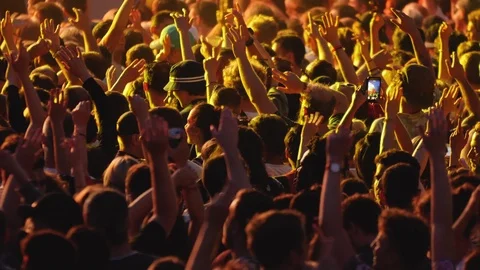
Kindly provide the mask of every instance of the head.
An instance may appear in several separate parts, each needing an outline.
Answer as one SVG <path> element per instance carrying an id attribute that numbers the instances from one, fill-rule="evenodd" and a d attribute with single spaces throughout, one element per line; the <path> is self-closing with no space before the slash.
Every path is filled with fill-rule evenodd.
<path id="1" fill-rule="evenodd" d="M 468 16 L 468 22 L 467 26 L 466 31 L 467 38 L 471 41 L 480 41 L 480 6 L 479 9 L 477 9 L 471 12 Z"/>
<path id="2" fill-rule="evenodd" d="M 452 12 L 452 20 L 454 21 L 456 30 L 463 31 L 467 27 L 468 19 L 469 14 L 476 10 L 480 9 L 480 4 L 478 1 L 472 0 L 460 0 L 458 1 L 457 1 Z"/>
<path id="3" fill-rule="evenodd" d="M 128 169 L 125 181 L 125 192 L 128 202 L 131 203 L 149 189 L 151 188 L 151 176 L 149 166 L 143 163 L 139 163 L 132 166 Z"/>
<path id="4" fill-rule="evenodd" d="M 105 237 L 110 248 L 113 246 L 118 246 L 128 242 L 128 206 L 123 194 L 115 190 L 106 188 L 91 194 L 86 201 L 83 208 L 83 212 L 85 224 L 97 230 Z"/>
<path id="5" fill-rule="evenodd" d="M 378 220 L 382 210 L 378 204 L 366 194 L 364 195 L 356 194 L 344 200 L 342 204 L 343 227 L 347 232 L 354 247 L 358 249 L 369 245 L 376 236 L 378 232 Z"/>
<path id="6" fill-rule="evenodd" d="M 73 242 L 77 249 L 77 256 L 80 269 L 87 269 L 98 270 L 108 268 L 109 263 L 110 253 L 108 245 L 106 240 L 102 234 L 95 230 L 84 225 L 81 225 L 74 227 L 68 232 L 67 237 L 69 240 Z"/>
<path id="7" fill-rule="evenodd" d="M 164 257 L 156 260 L 152 263 L 148 269 L 149 270 L 160 270 L 164 269 L 173 270 L 181 270 L 185 269 L 185 263 L 177 257 L 169 256 L 168 257 Z"/>
<path id="8" fill-rule="evenodd" d="M 126 156 L 115 157 L 105 171 L 103 179 L 104 186 L 112 188 L 117 190 L 122 193 L 125 192 L 125 181 L 127 174 L 128 170 L 134 165 L 138 164 L 138 160 L 135 159 L 129 156 L 125 155 Z"/>
<path id="9" fill-rule="evenodd" d="M 63 11 L 59 5 L 53 2 L 40 2 L 36 4 L 35 4 L 34 8 L 35 12 L 34 16 L 38 19 L 39 22 L 42 22 L 47 19 L 52 19 L 54 23 L 55 26 L 61 24 L 64 20 L 64 15 Z"/>
<path id="10" fill-rule="evenodd" d="M 150 32 L 154 38 L 159 38 L 161 33 L 165 27 L 169 25 L 174 23 L 173 19 L 170 15 L 171 11 L 167 10 L 162 10 L 157 13 L 152 17 L 151 22 Z"/>
<path id="11" fill-rule="evenodd" d="M 187 119 L 187 123 L 185 126 L 185 130 L 187 134 L 188 138 L 188 143 L 198 146 L 201 150 L 201 147 L 204 143 L 212 138 L 212 135 L 210 129 L 211 126 L 218 127 L 220 119 L 220 110 L 211 105 L 206 103 L 196 105 L 191 111 Z"/>
<path id="12" fill-rule="evenodd" d="M 312 84 L 309 86 L 310 92 L 303 94 L 302 107 L 299 114 L 299 121 L 302 122 L 305 116 L 318 112 L 323 118 L 324 123 L 332 116 L 336 104 L 336 100 L 332 92 L 333 90 L 329 88 L 325 85 L 319 84 Z"/>
<path id="13" fill-rule="evenodd" d="M 272 41 L 272 48 L 275 52 L 277 56 L 284 59 L 289 61 L 293 66 L 297 67 L 301 66 L 305 56 L 305 46 L 302 40 L 299 36 L 289 35 L 280 36 Z"/>
<path id="14" fill-rule="evenodd" d="M 476 89 L 480 88 L 480 51 L 476 52 L 470 52 L 465 54 L 460 58 L 460 62 L 462 65 L 465 71 L 466 76 L 469 83 Z"/>
<path id="15" fill-rule="evenodd" d="M 480 175 L 480 123 L 476 123 L 474 130 L 469 143 L 470 145 L 470 149 L 467 156 L 471 170 L 471 171 L 477 175 Z"/>
<path id="16" fill-rule="evenodd" d="M 135 156 L 142 152 L 141 148 L 140 135 L 136 118 L 133 112 L 129 111 L 120 116 L 117 122 L 117 139 L 119 143 L 119 149 L 122 151 L 126 151 Z"/>
<path id="17" fill-rule="evenodd" d="M 173 12 L 178 11 L 176 12 L 181 12 L 182 7 L 179 2 L 180 1 L 174 0 L 154 0 L 152 3 L 152 12 L 155 13 L 165 10 L 171 11 Z"/>
<path id="18" fill-rule="evenodd" d="M 238 192 L 235 198 L 230 205 L 229 210 L 229 214 L 224 224 L 223 231 L 223 237 L 222 241 L 225 246 L 232 248 L 246 246 L 246 238 L 245 229 L 250 220 L 256 215 L 267 211 L 273 209 L 273 199 L 270 197 L 258 191 L 252 189 L 250 190 L 242 190 Z"/>
<path id="19" fill-rule="evenodd" d="M 433 104 L 433 95 L 435 87 L 435 78 L 433 73 L 429 69 L 424 66 L 415 64 L 410 64 L 405 67 L 398 75 L 401 81 L 401 85 L 403 88 L 403 98 L 405 102 L 409 107 L 412 112 L 416 112 L 422 109 L 426 109 Z"/>
<path id="20" fill-rule="evenodd" d="M 178 63 L 182 61 L 181 49 L 180 44 L 180 36 L 176 28 L 175 24 L 170 24 L 165 27 L 161 32 L 160 37 L 159 39 L 161 43 L 159 44 L 163 44 L 164 40 L 165 40 L 166 36 L 169 36 L 171 43 L 171 48 L 170 53 L 166 60 L 167 61 L 171 64 L 173 65 Z M 190 43 L 194 44 L 196 43 L 192 33 L 189 32 Z"/>
<path id="21" fill-rule="evenodd" d="M 419 193 L 418 185 L 419 185 L 419 172 L 418 168 L 405 163 L 398 163 L 386 169 L 380 181 L 380 201 L 383 207 L 396 208 L 407 210 L 412 210 L 412 201 Z"/>
<path id="22" fill-rule="evenodd" d="M 303 190 L 295 194 L 290 203 L 290 207 L 289 208 L 297 211 L 303 214 L 305 218 L 305 228 L 308 239 L 312 239 L 315 234 L 315 227 L 318 223 L 318 219 L 320 199 L 321 189 L 320 185 L 316 185 L 309 189 Z"/>
<path id="23" fill-rule="evenodd" d="M 149 64 L 154 62 L 155 58 L 155 56 L 152 50 L 148 45 L 144 44 L 136 44 L 127 51 L 126 56 L 126 66 L 130 65 L 134 60 L 141 60 L 141 59 L 145 60 L 146 64 Z"/>
<path id="24" fill-rule="evenodd" d="M 240 106 L 241 104 L 241 97 L 237 91 L 233 88 L 229 88 L 223 87 L 213 93 L 211 100 L 214 106 L 217 107 L 226 107 L 230 109 L 233 113 L 238 115 L 239 114 L 241 110 Z"/>
<path id="25" fill-rule="evenodd" d="M 271 160 L 275 158 L 285 159 L 285 147 L 284 140 L 286 135 L 288 131 L 288 127 L 286 123 L 280 116 L 272 114 L 262 114 L 254 118 L 249 122 L 249 126 L 261 137 L 264 144 L 265 145 L 266 159 L 267 162 L 271 162 Z"/>
<path id="26" fill-rule="evenodd" d="M 379 202 L 381 201 L 380 196 L 380 190 L 382 186 L 381 182 L 384 174 L 387 169 L 397 164 L 402 163 L 407 164 L 411 166 L 411 172 L 417 172 L 417 176 L 421 168 L 418 161 L 407 152 L 393 149 L 382 153 L 378 155 L 375 159 L 376 166 L 376 170 L 374 176 L 375 181 L 373 187 L 374 192 L 376 201 Z M 418 189 L 418 175 L 416 179 L 417 183 L 416 186 Z M 403 165 L 402 168 L 406 168 Z"/>
<path id="27" fill-rule="evenodd" d="M 87 4 L 88 0 L 62 0 L 61 3 L 65 12 L 71 17 L 75 17 L 76 15 L 73 9 L 78 9 L 85 13 L 86 11 L 87 13 Z"/>
<path id="28" fill-rule="evenodd" d="M 349 197 L 353 196 L 357 194 L 368 194 L 369 192 L 369 188 L 363 180 L 355 178 L 350 178 L 343 180 L 341 183 L 341 189 L 343 194 Z"/>
<path id="29" fill-rule="evenodd" d="M 105 80 L 105 75 L 107 70 L 110 66 L 110 64 L 100 53 L 96 52 L 87 52 L 82 54 L 86 65 L 89 71 L 97 78 L 101 80 Z"/>
<path id="30" fill-rule="evenodd" d="M 33 270 L 50 269 L 54 270 L 71 269 L 75 269 L 77 258 L 76 249 L 73 243 L 60 233 L 48 230 L 40 231 L 28 236 L 22 241 L 21 245 L 22 257 L 23 255 L 22 269 L 29 270 Z"/>
<path id="31" fill-rule="evenodd" d="M 168 83 L 164 88 L 165 92 L 166 91 L 172 92 L 174 96 L 178 99 L 182 107 L 188 106 L 193 99 L 205 96 L 206 92 L 206 82 L 204 78 L 204 70 L 202 64 L 195 61 L 189 60 L 185 60 L 173 65 L 170 71 L 170 78 Z"/>
<path id="32" fill-rule="evenodd" d="M 248 27 L 254 31 L 255 36 L 259 42 L 267 44 L 271 44 L 273 40 L 274 40 L 279 29 L 278 25 L 274 17 L 267 16 L 263 15 L 255 15 L 251 17 L 248 23 Z"/>
<path id="33" fill-rule="evenodd" d="M 468 41 L 460 43 L 457 49 L 457 55 L 460 59 L 464 54 L 471 52 L 480 52 L 480 42 L 478 41 Z"/>
<path id="34" fill-rule="evenodd" d="M 322 184 L 324 172 L 324 170 L 326 163 L 326 153 L 325 155 L 326 147 L 326 139 L 322 137 L 316 136 L 312 138 L 308 145 L 309 153 L 302 158 L 300 165 L 297 169 L 297 173 L 296 178 L 294 181 L 295 190 L 299 191 L 309 189 L 313 186 L 317 184 Z"/>
<path id="35" fill-rule="evenodd" d="M 242 98 L 242 100 L 249 100 L 248 96 L 241 80 L 240 75 L 239 69 L 237 61 L 232 61 L 223 69 L 223 73 L 224 85 L 228 88 L 232 88 L 236 90 Z M 266 83 L 267 79 L 267 73 L 266 69 L 258 60 L 250 59 L 250 61 L 255 72 L 262 82 Z"/>
<path id="36" fill-rule="evenodd" d="M 167 93 L 164 89 L 165 85 L 169 82 L 169 77 L 171 66 L 168 62 L 154 62 L 145 66 L 144 75 L 144 86 L 143 88 L 150 103 L 152 107 L 159 106 L 163 106 L 165 97 Z"/>
<path id="37" fill-rule="evenodd" d="M 218 7 L 216 3 L 208 1 L 202 0 L 204 1 L 198 1 L 192 5 L 189 16 L 190 19 L 193 20 L 193 24 L 197 29 L 204 28 L 211 29 L 216 26 L 217 22 L 217 14 Z"/>
<path id="38" fill-rule="evenodd" d="M 95 25 L 92 31 L 92 33 L 97 42 L 100 42 L 102 38 L 106 35 L 113 22 L 113 20 L 105 20 L 100 22 Z"/>
<path id="39" fill-rule="evenodd" d="M 379 219 L 378 228 L 379 231 L 376 239 L 372 244 L 374 251 L 374 258 L 373 267 L 376 269 L 390 269 L 394 267 L 400 267 L 413 269 L 418 268 L 425 263 L 427 253 L 429 249 L 430 239 L 430 233 L 429 228 L 424 220 L 406 211 L 397 209 L 390 209 L 382 212 Z"/>
<path id="40" fill-rule="evenodd" d="M 202 183 L 205 188 L 212 199 L 216 194 L 222 191 L 226 181 L 227 177 L 225 158 L 223 155 L 216 155 L 218 156 L 211 157 L 204 162 L 203 166 L 202 179 Z"/>
<path id="41" fill-rule="evenodd" d="M 321 4 L 317 1 L 311 0 L 302 0 L 298 1 L 292 0 L 284 0 L 284 3 L 287 16 L 291 19 L 300 19 L 303 13 L 316 6 L 322 6 L 326 3 Z"/>
<path id="42" fill-rule="evenodd" d="M 314 80 L 319 77 L 322 76 L 326 76 L 331 79 L 332 83 L 337 81 L 337 72 L 332 64 L 325 60 L 321 60 L 317 59 L 312 62 L 306 67 L 305 72 L 308 77 L 310 80 Z"/>
<path id="43" fill-rule="evenodd" d="M 277 269 L 281 267 L 294 269 L 299 268 L 303 265 L 307 254 L 307 239 L 305 235 L 305 224 L 304 217 L 299 213 L 293 210 L 271 210 L 264 213 L 256 215 L 248 224 L 246 228 L 248 248 L 256 260 L 258 260 L 264 269 Z"/>

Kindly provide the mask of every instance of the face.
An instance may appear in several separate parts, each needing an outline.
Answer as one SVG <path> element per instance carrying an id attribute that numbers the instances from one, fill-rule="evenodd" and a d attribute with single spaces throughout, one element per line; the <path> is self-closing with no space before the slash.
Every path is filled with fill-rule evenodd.
<path id="1" fill-rule="evenodd" d="M 295 64 L 295 60 L 294 62 L 293 54 L 290 52 L 285 51 L 282 47 L 277 44 L 279 43 L 274 43 L 272 46 L 272 48 L 278 58 L 288 61 L 293 67 Z"/>
<path id="2" fill-rule="evenodd" d="M 469 161 L 469 164 L 471 168 L 471 171 L 478 175 L 479 173 L 480 175 L 480 133 L 476 132 L 475 132 L 472 137 L 470 143 L 470 150 L 468 153 L 467 157 Z"/>
<path id="3" fill-rule="evenodd" d="M 476 41 L 480 40 L 480 31 L 476 29 L 473 23 L 474 22 L 469 21 L 467 25 L 466 31 L 466 35 L 469 41 Z"/>
<path id="4" fill-rule="evenodd" d="M 201 133 L 198 127 L 196 127 L 195 122 L 195 116 L 197 113 L 197 109 L 195 108 L 191 110 L 187 119 L 187 124 L 185 125 L 185 129 L 187 136 L 187 140 L 188 144 L 191 144 L 198 145 L 201 143 L 202 139 Z"/>

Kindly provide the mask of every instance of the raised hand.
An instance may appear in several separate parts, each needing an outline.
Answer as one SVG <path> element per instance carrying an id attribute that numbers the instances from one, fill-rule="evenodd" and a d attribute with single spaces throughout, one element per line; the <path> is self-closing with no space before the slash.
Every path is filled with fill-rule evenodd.
<path id="1" fill-rule="evenodd" d="M 78 29 L 83 32 L 85 32 L 90 31 L 90 24 L 91 22 L 87 14 L 85 13 L 81 10 L 77 8 L 73 8 L 73 10 L 75 14 L 75 18 L 69 18 L 69 22 Z"/>
<path id="2" fill-rule="evenodd" d="M 170 55 L 171 47 L 171 40 L 169 35 L 167 34 L 164 39 L 162 43 L 163 47 L 161 51 L 157 54 L 156 60 L 160 62 L 166 61 L 169 55 Z"/>
<path id="3" fill-rule="evenodd" d="M 375 63 L 376 67 L 381 68 L 379 69 L 384 69 L 388 64 L 392 63 L 392 56 L 389 51 L 388 51 L 384 49 L 381 50 L 372 56 L 372 59 Z"/>
<path id="4" fill-rule="evenodd" d="M 135 59 L 129 64 L 121 74 L 119 79 L 123 80 L 128 83 L 129 82 L 131 82 L 135 80 L 142 75 L 145 68 L 146 62 L 144 59 Z"/>
<path id="5" fill-rule="evenodd" d="M 423 129 L 423 127 L 419 127 L 420 134 L 423 140 L 424 145 L 427 151 L 432 155 L 440 155 L 444 156 L 446 150 L 445 145 L 448 132 L 448 124 L 444 114 L 442 110 L 437 106 L 431 108 L 428 113 L 428 120 L 426 130 Z"/>
<path id="6" fill-rule="evenodd" d="M 166 155 L 167 151 L 169 147 L 168 130 L 168 123 L 161 117 L 154 116 L 145 120 L 145 125 L 141 131 L 141 136 L 140 138 L 145 150 L 152 156 L 158 157 L 162 155 Z"/>
<path id="7" fill-rule="evenodd" d="M 136 96 L 129 96 L 127 97 L 132 111 L 138 119 L 147 119 L 149 116 L 149 107 L 146 100 L 140 96 L 138 95 L 134 95 Z"/>
<path id="8" fill-rule="evenodd" d="M 371 59 L 370 55 L 370 51 L 369 44 L 366 39 L 365 39 L 361 37 L 357 37 L 357 44 L 359 44 L 361 51 L 362 57 L 368 61 Z"/>
<path id="9" fill-rule="evenodd" d="M 457 80 L 461 80 L 465 79 L 466 76 L 462 65 L 460 64 L 458 56 L 457 57 L 456 52 L 452 52 L 452 57 L 451 55 L 452 60 L 451 65 L 447 59 L 446 61 L 448 73 L 450 74 L 450 76 Z"/>
<path id="10" fill-rule="evenodd" d="M 42 39 L 46 39 L 50 44 L 50 50 L 54 55 L 60 48 L 61 44 L 59 35 L 60 25 L 58 25 L 55 27 L 53 19 L 47 19 L 42 23 L 40 25 L 40 32 Z"/>
<path id="11" fill-rule="evenodd" d="M 377 32 L 384 26 L 385 22 L 383 18 L 382 14 L 376 13 L 374 13 L 370 22 L 370 31 L 375 31 Z"/>
<path id="12" fill-rule="evenodd" d="M 457 125 L 454 131 L 450 136 L 449 140 L 450 146 L 452 150 L 452 153 L 456 153 L 460 154 L 460 153 L 467 143 L 468 141 L 468 132 L 464 132 L 463 128 L 461 124 L 461 120 L 460 119 L 457 121 Z"/>
<path id="13" fill-rule="evenodd" d="M 28 76 L 30 72 L 30 57 L 22 43 L 23 42 L 19 42 L 17 45 L 17 50 L 15 51 L 10 52 L 9 56 L 7 58 L 10 64 L 18 75 L 26 75 Z"/>
<path id="14" fill-rule="evenodd" d="M 352 104 L 354 108 L 358 110 L 367 100 L 367 98 L 366 94 L 368 89 L 367 90 L 368 85 L 366 81 L 362 84 L 362 86 L 356 89 L 352 95 Z"/>
<path id="15" fill-rule="evenodd" d="M 204 70 L 212 74 L 216 74 L 219 64 L 218 58 L 220 50 L 219 51 L 220 46 L 215 47 L 211 46 L 203 37 L 201 38 L 202 44 L 202 50 L 205 43 L 205 53 L 203 54 L 205 58 L 203 62 Z"/>
<path id="16" fill-rule="evenodd" d="M 63 123 L 64 120 L 67 112 L 67 100 L 65 96 L 65 92 L 60 89 L 55 89 L 50 92 L 50 98 L 48 106 L 48 115 L 53 123 Z"/>
<path id="17" fill-rule="evenodd" d="M 106 80 L 108 89 L 111 90 L 118 79 L 116 75 L 116 72 L 117 70 L 115 66 L 116 65 L 112 65 L 107 69 L 106 74 Z"/>
<path id="18" fill-rule="evenodd" d="M 395 16 L 397 18 L 391 19 L 390 20 L 391 22 L 401 29 L 401 30 L 410 35 L 418 31 L 414 20 L 410 17 L 401 11 L 392 8 L 391 10 Z"/>
<path id="19" fill-rule="evenodd" d="M 291 72 L 285 72 L 283 73 L 273 68 L 272 73 L 272 78 L 276 81 L 285 86 L 278 86 L 277 88 L 278 90 L 288 94 L 297 94 L 301 93 L 305 90 L 306 86 L 295 73 Z"/>
<path id="20" fill-rule="evenodd" d="M 452 84 L 448 89 L 444 89 L 440 98 L 439 102 L 440 106 L 446 115 L 453 112 L 456 108 L 455 104 L 460 90 L 459 86 L 456 84 Z"/>
<path id="21" fill-rule="evenodd" d="M 217 46 L 213 46 L 204 36 L 200 36 L 201 46 L 201 54 L 203 55 L 205 59 L 213 57 L 217 58 L 220 53 L 221 49 L 222 40 L 220 37 L 220 42 L 218 42 Z"/>
<path id="22" fill-rule="evenodd" d="M 12 23 L 12 19 L 9 11 L 6 11 L 5 16 L 1 21 L 0 24 L 0 32 L 6 42 L 7 48 L 10 52 L 11 51 L 15 49 L 14 42 L 14 28 Z"/>
<path id="23" fill-rule="evenodd" d="M 307 30 L 311 38 L 317 40 L 323 37 L 320 36 L 319 25 L 312 19 L 312 15 L 310 11 L 308 14 L 308 21 Z"/>
<path id="24" fill-rule="evenodd" d="M 75 126 L 85 131 L 86 131 L 87 126 L 90 118 L 92 109 L 91 102 L 89 101 L 80 101 L 82 102 L 78 103 L 71 113 L 72 115 L 72 119 Z"/>
<path id="25" fill-rule="evenodd" d="M 304 124 L 302 128 L 302 137 L 307 138 L 311 138 L 317 133 L 318 133 L 320 126 L 324 118 L 325 117 L 321 116 L 317 111 L 315 114 L 307 115 L 304 116 Z"/>
<path id="26" fill-rule="evenodd" d="M 44 39 L 39 38 L 36 42 L 29 46 L 27 50 L 29 55 L 31 59 L 34 59 L 35 57 L 39 57 L 44 55 L 48 53 L 50 48 L 50 43 Z"/>
<path id="27" fill-rule="evenodd" d="M 439 35 L 441 39 L 441 41 L 447 44 L 448 44 L 448 42 L 449 38 L 453 31 L 452 27 L 449 24 L 445 22 L 443 22 L 440 26 L 438 32 L 439 30 Z"/>
<path id="28" fill-rule="evenodd" d="M 188 15 L 186 9 L 182 9 L 182 13 L 178 12 L 174 12 L 170 14 L 173 19 L 177 29 L 180 32 L 188 32 L 191 27 L 193 19 L 190 19 L 189 21 Z"/>
<path id="29" fill-rule="evenodd" d="M 87 68 L 83 59 L 82 53 L 78 47 L 72 48 L 61 47 L 56 55 L 59 58 L 66 70 L 83 81 L 84 83 L 88 79 L 92 77 Z"/>
<path id="30" fill-rule="evenodd" d="M 247 25 L 243 16 L 241 8 L 239 3 L 237 1 L 234 8 L 232 8 L 231 13 L 226 14 L 225 17 L 226 22 L 229 22 L 236 21 L 237 25 L 236 25 L 238 29 L 240 26 L 244 26 L 246 30 L 247 29 Z"/>
<path id="31" fill-rule="evenodd" d="M 217 141 L 222 148 L 226 151 L 231 151 L 238 148 L 238 124 L 237 120 L 233 115 L 231 110 L 226 108 L 222 110 L 218 130 L 212 125 L 210 128 L 212 135 Z"/>
<path id="32" fill-rule="evenodd" d="M 238 57 L 242 56 L 246 54 L 246 46 L 245 41 L 242 37 L 247 30 L 244 26 L 241 25 L 239 30 L 235 29 L 233 26 L 229 27 L 228 31 L 227 32 L 227 37 L 231 43 L 232 45 L 232 49 L 235 56 Z"/>
<path id="33" fill-rule="evenodd" d="M 324 39 L 332 45 L 333 47 L 337 47 L 341 45 L 339 39 L 338 35 L 338 31 L 339 17 L 337 16 L 334 17 L 331 13 L 327 13 L 326 15 L 322 16 L 323 26 L 320 26 L 320 32 Z"/>
<path id="34" fill-rule="evenodd" d="M 130 12 L 129 17 L 133 29 L 142 30 L 141 21 L 142 23 L 141 15 L 140 11 L 138 9 L 134 9 Z"/>
<path id="35" fill-rule="evenodd" d="M 29 172 L 33 169 L 35 161 L 35 156 L 38 151 L 41 150 L 43 136 L 42 138 L 42 128 L 35 128 L 35 129 L 27 131 L 24 138 L 19 143 L 16 149 L 14 156 L 17 161 L 25 171 Z"/>
<path id="36" fill-rule="evenodd" d="M 327 160 L 337 162 L 342 162 L 342 161 L 350 149 L 350 146 L 352 142 L 352 137 L 350 136 L 350 132 L 348 128 L 340 128 L 334 132 L 330 133 L 327 138 L 326 148 Z"/>
<path id="37" fill-rule="evenodd" d="M 386 116 L 385 114 L 386 119 L 391 119 L 395 120 L 399 111 L 400 106 L 400 102 L 403 95 L 403 88 L 401 87 L 396 83 L 393 83 L 387 90 L 386 95 L 385 112 Z"/>

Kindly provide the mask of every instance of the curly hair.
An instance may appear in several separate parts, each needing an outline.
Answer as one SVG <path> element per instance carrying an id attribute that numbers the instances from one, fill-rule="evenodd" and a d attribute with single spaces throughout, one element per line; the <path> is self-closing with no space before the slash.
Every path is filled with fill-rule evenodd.
<path id="1" fill-rule="evenodd" d="M 242 98 L 247 99 L 248 97 L 244 86 L 241 80 L 239 70 L 238 63 L 235 61 L 231 61 L 225 68 L 223 71 L 224 86 L 228 88 L 232 88 L 238 91 L 238 92 Z M 265 84 L 267 80 L 267 71 L 265 67 L 257 60 L 252 58 L 250 62 L 255 72 L 262 82 Z"/>

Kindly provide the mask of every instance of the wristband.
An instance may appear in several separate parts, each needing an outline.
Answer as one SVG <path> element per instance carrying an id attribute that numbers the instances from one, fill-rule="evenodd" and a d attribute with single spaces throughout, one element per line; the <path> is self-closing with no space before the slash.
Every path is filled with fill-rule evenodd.
<path id="1" fill-rule="evenodd" d="M 342 47 L 344 46 L 340 45 L 336 47 L 335 47 L 330 51 L 333 53 L 334 53 L 339 50 L 344 48 Z"/>

